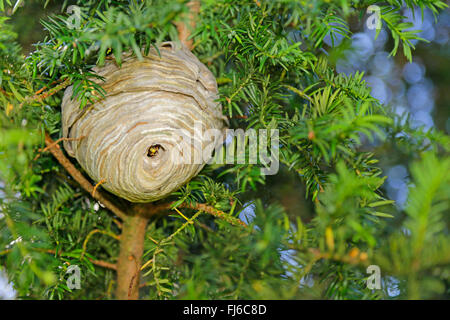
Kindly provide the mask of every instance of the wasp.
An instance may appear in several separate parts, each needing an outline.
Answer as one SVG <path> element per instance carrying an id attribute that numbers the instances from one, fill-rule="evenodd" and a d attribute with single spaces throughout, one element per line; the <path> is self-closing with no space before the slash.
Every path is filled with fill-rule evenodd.
<path id="1" fill-rule="evenodd" d="M 157 155 L 160 149 L 162 149 L 164 152 L 164 148 L 161 145 L 157 144 L 156 144 L 149 147 L 147 152 L 147 156 L 151 158 Z"/>
<path id="2" fill-rule="evenodd" d="M 114 59 L 112 55 L 113 51 L 111 48 L 107 48 L 107 50 L 105 52 L 105 59 L 110 60 Z"/>

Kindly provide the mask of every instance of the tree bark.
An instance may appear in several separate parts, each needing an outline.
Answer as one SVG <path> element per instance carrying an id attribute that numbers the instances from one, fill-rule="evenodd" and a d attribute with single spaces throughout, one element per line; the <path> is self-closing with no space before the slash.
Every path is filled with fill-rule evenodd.
<path id="1" fill-rule="evenodd" d="M 120 242 L 120 251 L 117 266 L 117 276 L 116 299 L 123 300 L 137 300 L 139 297 L 139 283 L 141 263 L 144 247 L 144 240 L 148 219 L 139 215 L 130 215 L 125 218 L 123 222 L 122 232 Z"/>
<path id="2" fill-rule="evenodd" d="M 192 0 L 187 3 L 188 9 L 189 7 L 188 23 L 181 21 L 175 23 L 178 31 L 179 39 L 183 44 L 191 50 L 193 49 L 193 40 L 188 38 L 190 37 L 191 33 L 195 28 L 196 24 L 196 16 L 200 9 L 200 0 Z"/>

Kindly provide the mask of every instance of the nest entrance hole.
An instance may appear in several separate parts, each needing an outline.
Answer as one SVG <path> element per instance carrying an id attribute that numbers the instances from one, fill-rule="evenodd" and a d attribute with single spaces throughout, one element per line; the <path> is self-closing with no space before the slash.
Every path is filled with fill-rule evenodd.
<path id="1" fill-rule="evenodd" d="M 165 151 L 164 147 L 163 147 L 159 144 L 152 144 L 147 150 L 147 157 L 152 158 L 153 158 L 158 155 L 158 154 L 160 150 Z"/>

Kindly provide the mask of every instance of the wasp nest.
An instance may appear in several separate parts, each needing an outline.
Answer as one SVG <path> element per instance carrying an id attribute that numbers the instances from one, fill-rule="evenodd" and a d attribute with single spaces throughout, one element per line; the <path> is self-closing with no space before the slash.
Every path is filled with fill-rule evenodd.
<path id="1" fill-rule="evenodd" d="M 106 181 L 101 185 L 109 191 L 132 202 L 149 202 L 163 198 L 198 174 L 208 160 L 204 155 L 205 148 L 211 145 L 215 146 L 222 141 L 224 126 L 224 119 L 221 106 L 216 100 L 218 96 L 217 83 L 212 73 L 185 47 L 181 43 L 167 42 L 161 44 L 158 51 L 154 49 L 140 61 L 131 55 L 124 55 L 122 66 L 118 67 L 112 60 L 108 60 L 103 67 L 93 69 L 106 80 L 97 82 L 107 91 L 105 97 L 98 101 L 81 109 L 77 100 L 72 98 L 72 86 L 66 89 L 62 104 L 62 117 L 63 137 L 70 138 L 64 142 L 64 146 L 69 155 L 75 158 L 94 181 Z M 210 128 L 221 134 L 209 135 L 203 134 Z M 193 157 L 187 159 L 186 154 L 193 155 L 202 154 L 201 159 Z M 191 139 L 179 139 L 190 135 Z"/>

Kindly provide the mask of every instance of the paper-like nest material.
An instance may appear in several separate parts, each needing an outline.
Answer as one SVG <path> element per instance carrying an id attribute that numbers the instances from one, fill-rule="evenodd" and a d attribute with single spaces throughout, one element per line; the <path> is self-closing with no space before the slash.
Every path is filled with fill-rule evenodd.
<path id="1" fill-rule="evenodd" d="M 224 118 L 220 104 L 216 101 L 218 97 L 217 84 L 213 75 L 182 43 L 166 42 L 159 45 L 159 53 L 155 48 L 141 61 L 131 55 L 124 55 L 122 66 L 118 67 L 113 60 L 108 60 L 103 67 L 95 68 L 94 71 L 106 79 L 98 82 L 106 91 L 106 96 L 93 104 L 80 109 L 78 100 L 72 98 L 72 86 L 66 89 L 62 104 L 62 118 L 63 136 L 71 138 L 85 137 L 79 140 L 64 141 L 64 146 L 69 155 L 76 158 L 82 167 L 95 182 L 105 181 L 101 186 L 116 195 L 132 202 L 149 202 L 163 198 L 184 184 L 200 172 L 208 159 L 204 155 L 208 148 L 222 142 L 224 128 Z M 204 131 L 216 128 L 220 134 L 205 136 Z M 189 135 L 191 139 L 180 139 Z"/>

